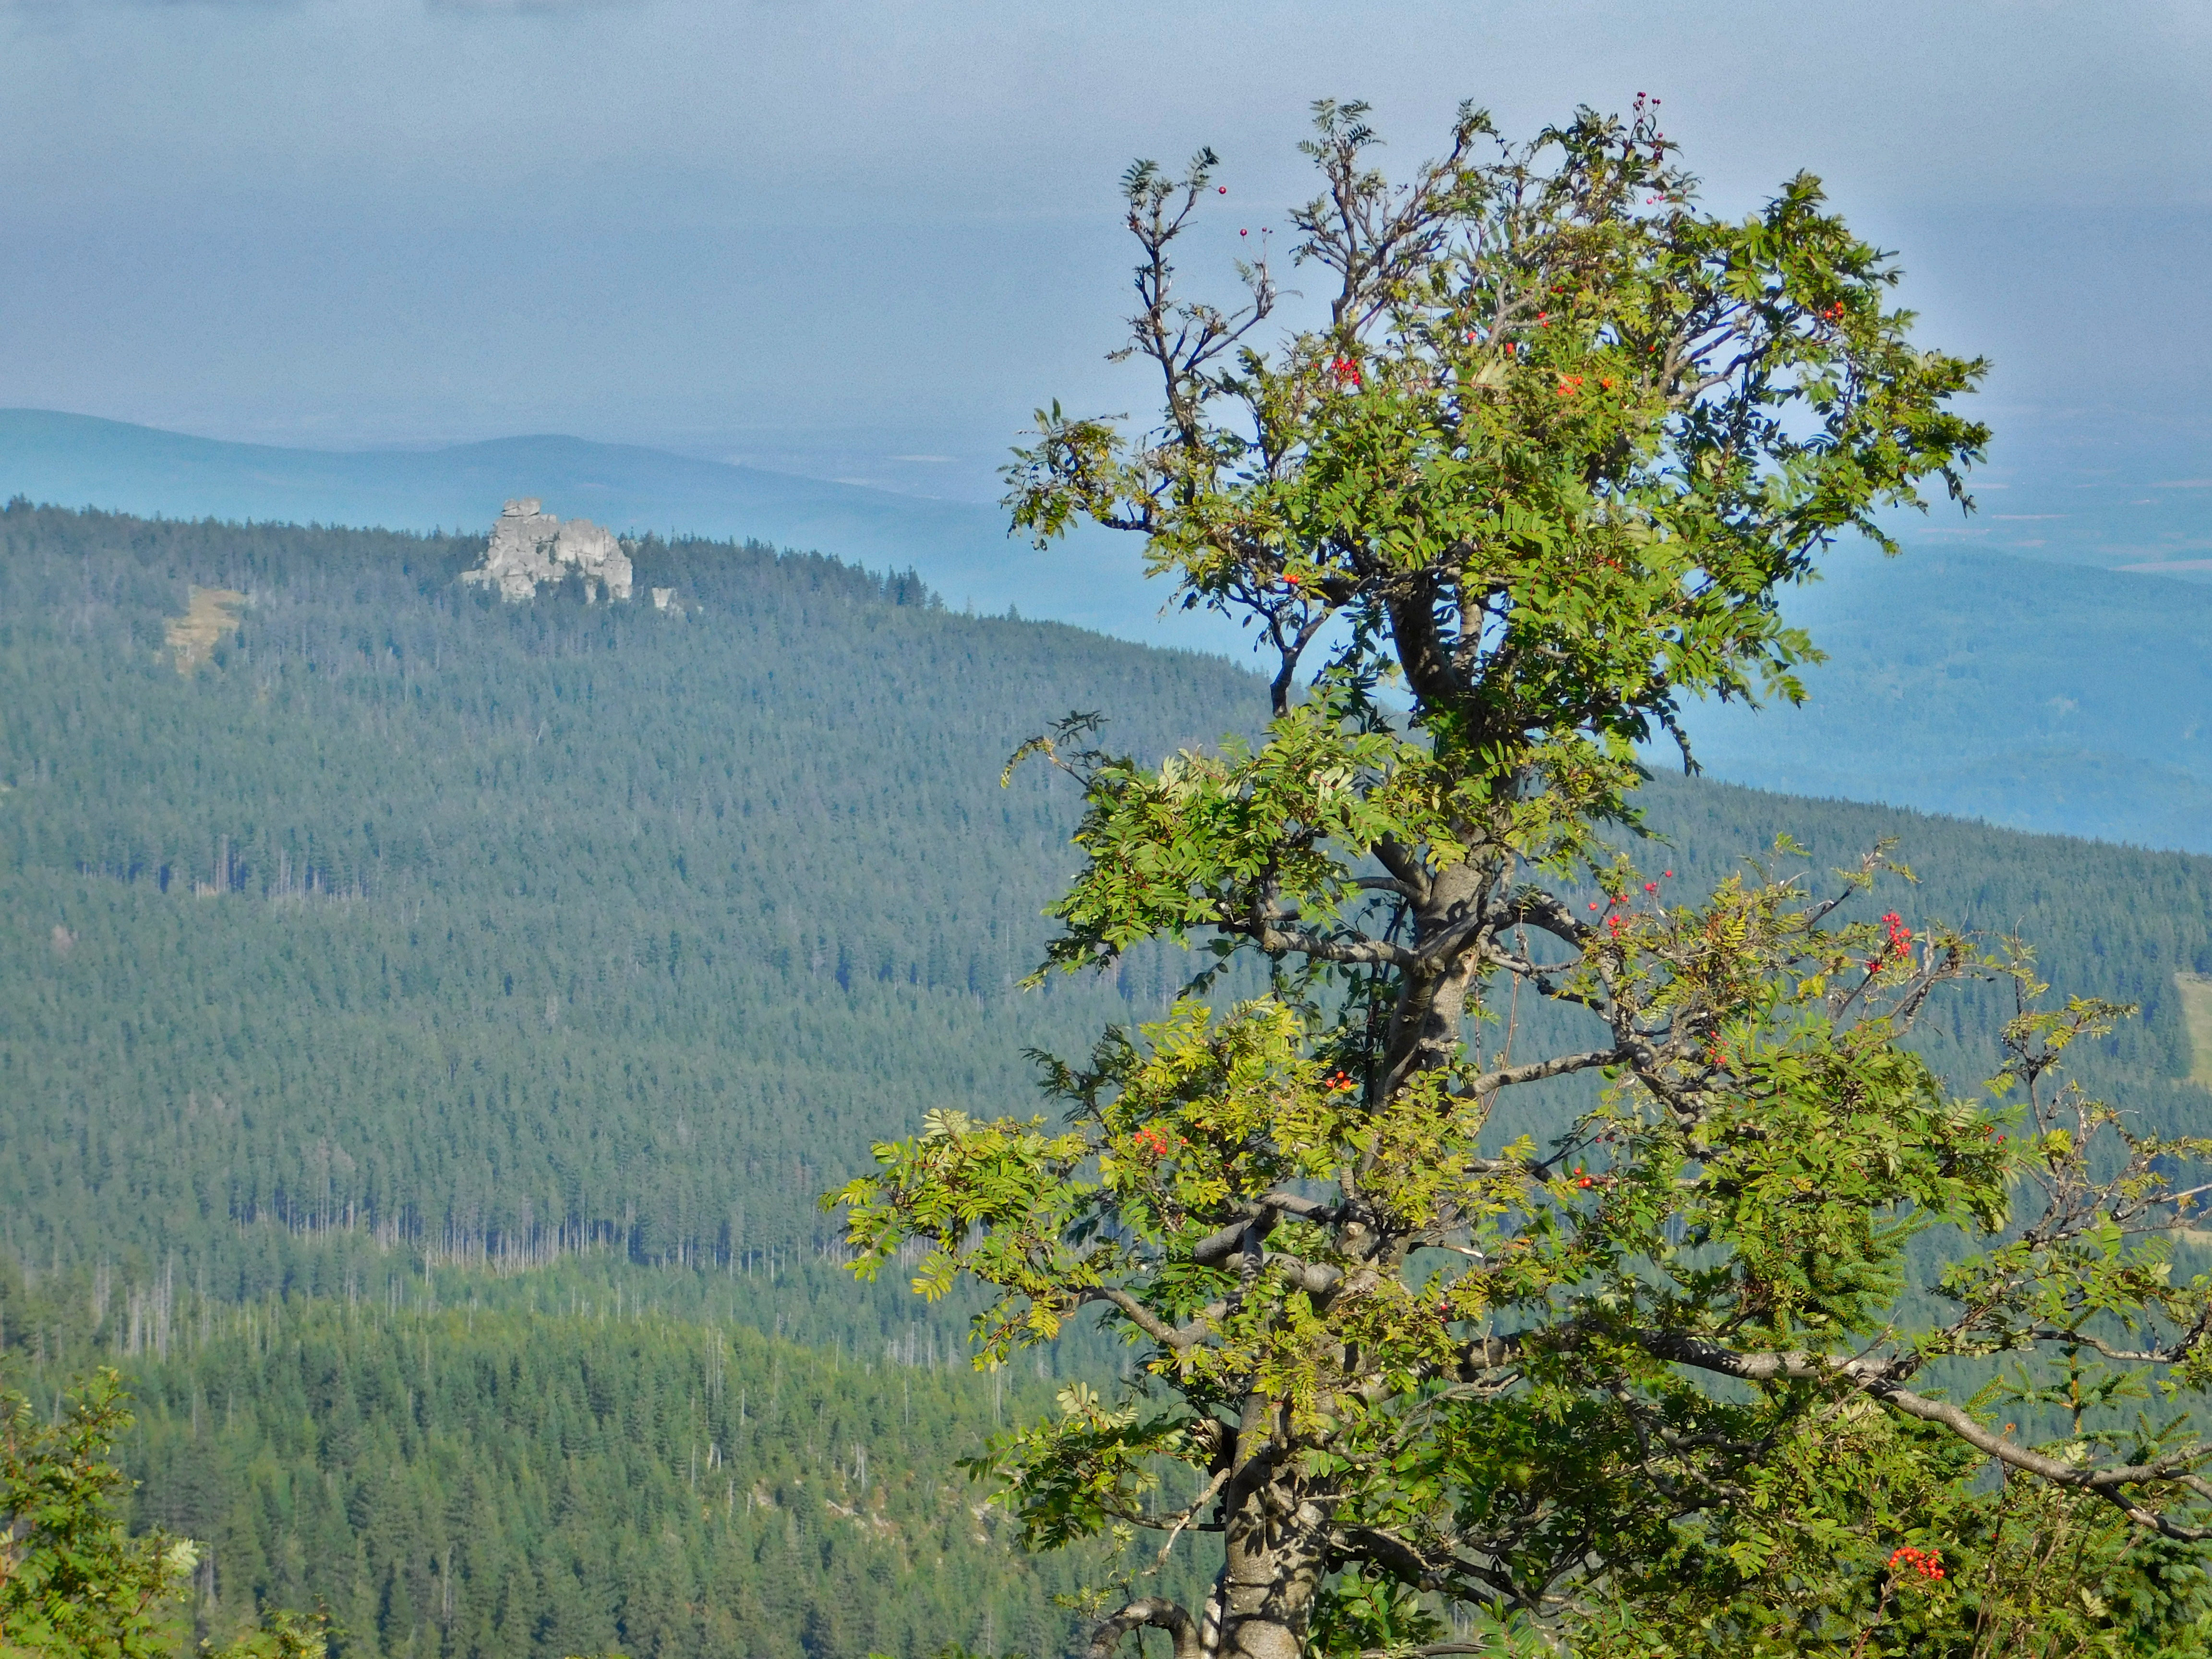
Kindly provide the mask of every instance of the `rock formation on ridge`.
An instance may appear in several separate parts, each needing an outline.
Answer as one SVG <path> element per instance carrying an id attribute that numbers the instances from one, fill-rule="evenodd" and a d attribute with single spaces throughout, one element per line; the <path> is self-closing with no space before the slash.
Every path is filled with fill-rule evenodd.
<path id="1" fill-rule="evenodd" d="M 534 597 L 541 583 L 557 583 L 573 568 L 583 577 L 587 599 L 595 599 L 602 588 L 610 599 L 628 599 L 632 597 L 633 567 L 614 536 L 603 527 L 581 519 L 564 521 L 543 511 L 540 500 L 528 498 L 507 501 L 494 526 L 483 566 L 463 574 L 464 582 L 494 586 L 507 601 L 520 601 Z"/>

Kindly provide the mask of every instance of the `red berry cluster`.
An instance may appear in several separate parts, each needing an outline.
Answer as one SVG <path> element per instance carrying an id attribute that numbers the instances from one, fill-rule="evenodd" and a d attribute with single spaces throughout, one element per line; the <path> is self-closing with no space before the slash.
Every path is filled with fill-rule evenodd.
<path id="1" fill-rule="evenodd" d="M 1604 907 L 1606 913 L 1604 920 L 1610 934 L 1617 942 L 1626 925 L 1626 920 L 1620 908 L 1628 902 L 1626 894 L 1608 895 Z M 1598 901 L 1591 901 L 1589 906 L 1589 909 L 1595 911 L 1601 908 Z"/>
<path id="2" fill-rule="evenodd" d="M 1162 1131 L 1155 1127 L 1148 1127 L 1136 1132 L 1132 1138 L 1133 1145 L 1137 1151 L 1156 1158 L 1165 1156 L 1170 1148 L 1169 1139 Z"/>
<path id="3" fill-rule="evenodd" d="M 1591 911 L 1606 910 L 1605 923 L 1610 933 L 1617 941 L 1626 926 L 1627 919 L 1623 908 L 1630 902 L 1626 893 L 1607 894 L 1605 902 L 1591 901 L 1587 908 Z M 1659 890 L 1658 882 L 1646 882 L 1642 889 L 1647 896 L 1656 896 Z M 1663 872 L 1664 877 L 1671 878 L 1674 873 L 1670 870 Z M 1613 568 L 1618 568 L 1610 561 L 1602 561 Z"/>
<path id="4" fill-rule="evenodd" d="M 1576 1166 L 1574 1172 L 1577 1189 L 1589 1189 L 1595 1183 L 1595 1179 L 1585 1173 L 1583 1166 Z"/>
<path id="5" fill-rule="evenodd" d="M 1562 375 L 1557 387 L 1557 395 L 1563 399 L 1571 397 L 1579 391 L 1583 382 L 1583 377 L 1579 375 Z"/>
<path id="6" fill-rule="evenodd" d="M 1923 1552 L 1908 1545 L 1893 1551 L 1889 1561 L 1890 1571 L 1896 1575 L 1914 1574 L 1930 1583 L 1942 1580 L 1947 1577 L 1939 1553 Z"/>
<path id="7" fill-rule="evenodd" d="M 1358 391 L 1362 384 L 1361 372 L 1357 363 L 1347 356 L 1340 355 L 1332 360 L 1328 371 L 1340 388 Z"/>
<path id="8" fill-rule="evenodd" d="M 1898 913 L 1893 911 L 1885 915 L 1881 919 L 1887 931 L 1887 942 L 1869 962 L 1869 972 L 1878 972 L 1888 962 L 1901 961 L 1909 955 L 1913 938 L 1912 931 L 1903 923 Z"/>
<path id="9" fill-rule="evenodd" d="M 1334 1093 L 1349 1093 L 1354 1091 L 1358 1085 L 1345 1072 L 1338 1070 L 1323 1081 L 1322 1086 L 1325 1091 Z"/>

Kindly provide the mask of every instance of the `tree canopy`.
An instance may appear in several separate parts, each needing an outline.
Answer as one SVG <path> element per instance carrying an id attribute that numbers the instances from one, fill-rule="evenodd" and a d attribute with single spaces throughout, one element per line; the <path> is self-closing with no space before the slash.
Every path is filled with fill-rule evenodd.
<path id="1" fill-rule="evenodd" d="M 1139 299 L 1127 353 L 1158 371 L 1163 415 L 1142 432 L 1049 410 L 1011 471 L 1014 521 L 1046 540 L 1084 517 L 1138 533 L 1183 603 L 1239 617 L 1273 653 L 1272 720 L 1263 738 L 1146 765 L 1098 750 L 1085 714 L 1026 745 L 1083 782 L 1082 855 L 1042 971 L 1094 969 L 1162 937 L 1265 964 L 1267 993 L 1223 1007 L 1202 975 L 1163 1019 L 1045 1066 L 1062 1121 L 938 1112 L 840 1194 L 863 1274 L 922 1242 L 916 1288 L 939 1295 L 965 1273 L 997 1291 L 976 1332 L 988 1365 L 1093 1307 L 1138 1350 L 1133 1385 L 1115 1399 L 1072 1386 L 1059 1416 L 996 1440 L 978 1462 L 1037 1547 L 1126 1528 L 1220 1535 L 1220 1572 L 1195 1607 L 1131 1583 L 1098 1607 L 1097 1659 L 1139 1626 L 1170 1632 L 1178 1657 L 1449 1650 L 1440 1612 L 1500 1643 L 1565 1635 L 1581 1653 L 1842 1653 L 2198 1650 L 2203 1442 L 2186 1425 L 2188 1398 L 2212 1370 L 2212 1291 L 2177 1273 L 2172 1237 L 2205 1191 L 2182 1174 L 2206 1144 L 2153 1137 L 2063 1079 L 2065 1051 L 2127 1012 L 2094 998 L 2051 1005 L 2023 947 L 1874 914 L 1864 895 L 1902 871 L 1880 846 L 1819 887 L 1785 872 L 1793 847 L 1686 903 L 1638 827 L 1637 744 L 1680 729 L 1685 698 L 1796 699 L 1814 648 L 1778 606 L 1840 534 L 1887 540 L 1880 514 L 1963 491 L 1987 432 L 1957 410 L 1984 365 L 1915 345 L 1890 257 L 1851 234 L 1802 173 L 1741 222 L 1712 216 L 1644 100 L 1625 122 L 1586 112 L 1518 145 L 1463 110 L 1443 156 L 1391 183 L 1360 105 L 1322 103 L 1309 144 L 1321 191 L 1294 216 L 1297 262 L 1329 276 L 1326 317 L 1272 338 L 1284 291 L 1256 260 L 1232 308 L 1183 298 L 1173 262 L 1224 189 L 1207 151 L 1178 177 L 1141 161 L 1124 179 Z M 1963 1096 L 1908 1041 L 1945 988 L 1976 978 L 2010 985 L 2016 1004 L 1980 1091 Z M 1576 1078 L 1597 1083 L 1563 1134 L 1515 1134 L 1516 1102 Z"/>

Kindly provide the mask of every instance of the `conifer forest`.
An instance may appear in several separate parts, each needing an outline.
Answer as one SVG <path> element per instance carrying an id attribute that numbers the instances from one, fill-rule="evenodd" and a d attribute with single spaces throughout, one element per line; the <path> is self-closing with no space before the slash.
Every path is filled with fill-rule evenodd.
<path id="1" fill-rule="evenodd" d="M 94 1365 L 121 1371 L 137 1413 L 116 1454 L 133 1480 L 130 1520 L 204 1541 L 185 1619 L 198 1637 L 245 1629 L 265 1606 L 327 1608 L 343 1655 L 849 1655 L 1058 1651 L 1112 1548 L 1031 1557 L 957 1460 L 1077 1376 L 1127 1372 L 1127 1352 L 1080 1327 L 997 1373 L 969 1365 L 967 1291 L 936 1305 L 845 1273 L 839 1225 L 816 1202 L 933 1107 L 1023 1115 L 1040 1109 L 1027 1048 L 1078 1053 L 1101 1024 L 1156 1018 L 1194 965 L 1170 945 L 1129 951 L 1109 974 L 1018 985 L 1042 953 L 1080 793 L 1045 767 L 999 775 L 1018 743 L 1066 710 L 1111 709 L 1107 740 L 1150 761 L 1262 723 L 1267 688 L 1232 664 L 1139 648 L 1054 625 L 950 611 L 917 581 L 749 544 L 643 542 L 639 583 L 675 589 L 676 611 L 591 605 L 574 591 L 507 606 L 457 585 L 482 539 L 127 519 L 15 503 L 0 520 L 0 892 L 10 948 L 0 958 L 0 1364 L 42 1414 Z M 1868 910 L 2032 938 L 2045 975 L 2071 992 L 2139 1006 L 2075 1070 L 2165 1133 L 2202 1121 L 2185 989 L 2212 968 L 2212 860 L 2003 832 L 1852 804 L 1791 800 L 1659 775 L 1644 790 L 1674 883 L 1705 891 L 1789 832 L 1817 872 L 1890 836 L 1918 876 L 1857 900 Z M 1980 1076 L 2009 1006 L 1995 985 L 1968 987 L 1915 1040 L 1946 1076 Z M 204 653 L 179 649 L 176 625 L 207 592 L 240 596 Z M 1521 1128 L 1554 1130 L 1580 1100 L 1562 1085 Z"/>

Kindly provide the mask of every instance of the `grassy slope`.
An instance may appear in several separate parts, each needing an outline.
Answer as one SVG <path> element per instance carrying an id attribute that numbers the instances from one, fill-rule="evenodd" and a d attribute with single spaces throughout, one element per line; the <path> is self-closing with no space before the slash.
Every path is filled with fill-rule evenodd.
<path id="1" fill-rule="evenodd" d="M 2212 1088 L 2212 979 L 2201 975 L 2184 973 L 2177 975 L 2176 988 L 2179 997 L 2191 1048 L 2191 1077 L 2198 1083 Z"/>

